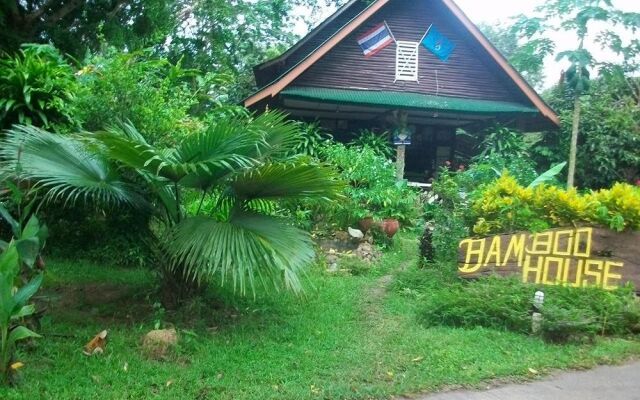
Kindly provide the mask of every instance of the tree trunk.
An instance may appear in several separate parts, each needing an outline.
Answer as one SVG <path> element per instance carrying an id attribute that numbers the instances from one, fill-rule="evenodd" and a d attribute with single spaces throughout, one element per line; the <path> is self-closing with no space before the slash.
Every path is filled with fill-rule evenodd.
<path id="1" fill-rule="evenodd" d="M 405 160 L 406 146 L 404 145 L 398 145 L 397 147 L 396 164 L 396 177 L 399 181 L 404 179 L 405 167 Z"/>
<path id="2" fill-rule="evenodd" d="M 567 188 L 570 189 L 575 186 L 575 175 L 577 154 L 577 150 L 579 129 L 581 106 L 580 100 L 580 96 L 576 95 L 574 107 L 572 130 L 570 150 L 569 161 L 568 177 L 567 184 Z"/>

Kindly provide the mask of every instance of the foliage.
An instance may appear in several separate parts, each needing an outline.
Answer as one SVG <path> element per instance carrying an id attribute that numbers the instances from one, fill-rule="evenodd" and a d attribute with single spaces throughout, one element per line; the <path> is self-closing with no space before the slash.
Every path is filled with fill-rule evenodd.
<path id="1" fill-rule="evenodd" d="M 12 56 L 6 55 L 0 59 L 0 128 L 8 128 L 15 124 L 31 124 L 51 129 L 58 129 L 75 123 L 72 105 L 77 90 L 77 86 L 72 68 L 63 58 L 55 48 L 49 45 L 36 45 L 32 44 L 23 46 L 17 54 Z"/>
<path id="2" fill-rule="evenodd" d="M 483 24 L 478 25 L 481 30 L 509 61 L 522 76 L 534 87 L 539 88 L 543 85 L 545 77 L 544 72 L 544 64 L 545 58 L 554 52 L 556 45 L 552 40 L 541 35 L 543 27 L 540 20 L 521 16 L 515 18 L 512 23 L 506 26 Z"/>
<path id="3" fill-rule="evenodd" d="M 112 205 L 125 203 L 130 204 L 137 204 L 141 201 L 140 196 L 133 192 L 129 184 L 121 179 L 110 167 L 109 158 L 95 151 L 88 142 L 77 137 L 56 135 L 32 126 L 17 126 L 8 131 L 0 150 L 2 171 L 15 181 L 25 180 L 33 182 L 46 193 L 42 194 L 47 202 L 56 200 L 71 204 L 81 201 L 87 202 L 93 200 L 100 203 Z"/>
<path id="4" fill-rule="evenodd" d="M 102 207 L 98 204 L 76 204 L 72 207 L 65 207 L 64 202 L 53 202 L 48 204 L 40 210 L 41 219 L 46 221 L 50 234 L 45 254 L 50 258 L 70 260 L 85 260 L 98 264 L 131 267 L 137 267 L 148 266 L 152 260 L 152 254 L 150 250 L 152 215 L 151 210 L 123 206 L 117 207 L 112 206 Z"/>
<path id="5" fill-rule="evenodd" d="M 535 180 L 538 176 L 534 167 L 534 163 L 527 157 L 504 155 L 497 153 L 493 153 L 482 158 L 478 158 L 463 172 L 459 175 L 458 180 L 462 187 L 469 192 L 473 191 L 477 188 L 493 182 L 501 176 L 506 171 L 518 181 L 521 185 L 528 185 Z"/>
<path id="6" fill-rule="evenodd" d="M 109 0 L 56 2 L 45 2 L 38 0 L 9 0 L 0 3 L 0 49 L 11 50 L 17 48 L 21 43 L 38 41 L 51 42 L 64 51 L 76 57 L 82 57 L 88 50 L 97 51 L 105 40 L 121 49 L 135 50 L 164 42 L 165 38 L 178 23 L 181 1 L 152 0 L 114 1 Z"/>
<path id="7" fill-rule="evenodd" d="M 528 147 L 524 139 L 523 133 L 513 130 L 503 126 L 495 126 L 485 131 L 483 139 L 479 146 L 481 150 L 479 157 L 481 159 L 489 155 L 499 154 L 504 157 L 525 158 L 529 156 Z"/>
<path id="8" fill-rule="evenodd" d="M 620 231 L 627 229 L 640 230 L 640 189 L 626 184 L 618 183 L 608 190 L 602 190 L 581 195 L 574 189 L 566 190 L 553 186 L 541 185 L 531 188 L 522 187 L 508 174 L 502 176 L 495 184 L 488 186 L 474 202 L 472 207 L 478 218 L 473 229 L 476 234 L 483 235 L 494 233 L 503 233 L 524 230 L 539 231 L 550 227 L 574 225 L 581 223 L 601 225 Z"/>
<path id="9" fill-rule="evenodd" d="M 324 131 L 318 122 L 309 123 L 301 122 L 297 122 L 299 125 L 300 136 L 299 137 L 299 141 L 295 146 L 292 153 L 302 155 L 318 158 L 320 150 L 328 141 L 332 139 L 331 135 Z"/>
<path id="10" fill-rule="evenodd" d="M 233 103 L 238 102 L 256 87 L 250 68 L 280 54 L 298 38 L 294 32 L 301 23 L 311 27 L 318 22 L 321 7 L 343 3 L 345 0 L 285 0 L 274 2 L 270 0 L 243 0 L 232 2 L 225 0 L 212 0 L 201 2 L 181 0 L 109 0 L 50 2 L 38 0 L 7 0 L 0 3 L 0 50 L 12 52 L 25 42 L 48 42 L 79 60 L 88 53 L 100 52 L 109 44 L 119 51 L 134 52 L 150 48 L 158 55 L 165 56 L 174 63 L 182 59 L 187 67 L 231 76 L 230 89 Z"/>
<path id="11" fill-rule="evenodd" d="M 531 332 L 531 319 L 532 301 L 537 288 L 533 285 L 523 284 L 517 280 L 494 277 L 489 277 L 466 283 L 457 283 L 439 288 L 432 288 L 423 305 L 420 315 L 423 322 L 429 326 L 444 325 L 468 328 L 479 326 L 500 330 L 508 330 L 525 334 Z M 635 300 L 635 294 L 633 288 L 626 288 L 610 291 L 594 288 L 574 288 L 559 286 L 545 287 L 545 302 L 541 312 L 543 316 L 541 334 L 547 341 L 558 342 L 591 339 L 596 335 L 624 335 L 637 333 L 640 328 L 640 307 Z"/>
<path id="12" fill-rule="evenodd" d="M 567 163 L 564 162 L 554 166 L 540 175 L 529 184 L 528 188 L 534 188 L 542 184 L 552 184 L 555 180 L 558 175 L 562 172 Z"/>
<path id="13" fill-rule="evenodd" d="M 374 150 L 379 155 L 387 159 L 391 159 L 394 154 L 394 149 L 391 145 L 389 133 L 387 132 L 380 134 L 370 130 L 363 130 L 353 135 L 356 137 L 349 143 L 351 146 L 368 147 Z"/>
<path id="14" fill-rule="evenodd" d="M 638 100 L 633 89 L 633 79 L 614 74 L 605 76 L 593 81 L 591 88 L 581 100 L 581 119 L 580 138 L 577 157 L 579 165 L 576 178 L 580 186 L 595 189 L 611 186 L 611 182 L 618 181 L 634 182 L 640 175 L 640 110 L 637 106 Z M 568 140 L 571 128 L 573 105 L 569 100 L 566 91 L 563 87 L 556 87 L 548 96 L 551 105 L 559 112 L 562 123 L 560 132 L 545 132 L 543 142 L 536 146 L 533 152 L 539 164 L 557 163 L 564 159 L 563 155 L 568 149 Z"/>
<path id="15" fill-rule="evenodd" d="M 339 172 L 341 179 L 349 184 L 344 194 L 347 200 L 331 206 L 331 209 L 323 210 L 339 225 L 343 227 L 356 224 L 360 219 L 367 217 L 386 218 L 395 218 L 404 224 L 410 224 L 416 216 L 417 202 L 418 198 L 416 192 L 403 181 L 396 181 L 394 165 L 369 147 L 346 146 L 340 143 L 328 144 L 320 153 L 329 165 L 333 165 Z"/>
<path id="16" fill-rule="evenodd" d="M 432 191 L 425 203 L 425 212 L 424 217 L 427 222 L 420 244 L 420 251 L 421 261 L 432 268 L 439 267 L 448 276 L 455 269 L 454 265 L 457 258 L 457 249 L 459 241 L 467 235 L 466 221 L 469 217 L 468 212 L 470 198 L 468 192 L 469 184 L 464 173 L 454 173 L 443 167 L 433 184 Z"/>
<path id="17" fill-rule="evenodd" d="M 157 216 L 161 222 L 157 239 L 160 250 L 158 262 L 165 277 L 181 288 L 216 280 L 222 285 L 231 279 L 234 288 L 245 294 L 247 289 L 255 290 L 256 283 L 266 287 L 286 287 L 298 293 L 302 290 L 300 276 L 303 269 L 312 259 L 314 254 L 309 235 L 261 212 L 266 202 L 282 199 L 330 198 L 342 188 L 329 169 L 302 158 L 283 159 L 296 143 L 298 128 L 281 114 L 267 113 L 249 120 L 236 118 L 220 120 L 203 131 L 187 137 L 176 148 L 164 148 L 150 145 L 132 125 L 126 124 L 119 129 L 76 137 L 60 137 L 29 127 L 23 127 L 10 131 L 3 147 L 8 166 L 21 162 L 23 173 L 47 191 L 47 196 L 72 202 L 80 198 L 102 202 L 129 203 L 146 206 L 139 193 L 144 190 L 151 195 L 150 204 L 158 207 Z M 199 191 L 203 198 L 214 192 L 222 194 L 214 215 L 187 216 L 182 206 L 182 192 L 186 189 Z M 134 172 L 145 185 L 134 184 L 103 159 L 115 160 L 122 170 Z"/>
<path id="18" fill-rule="evenodd" d="M 174 145 L 187 136 L 202 128 L 202 122 L 192 115 L 191 110 L 211 102 L 216 98 L 224 94 L 224 89 L 214 85 L 224 85 L 224 76 L 202 76 L 196 71 L 185 69 L 179 63 L 173 64 L 163 58 L 154 57 L 146 52 L 119 53 L 112 51 L 90 57 L 79 73 L 79 82 L 81 86 L 77 101 L 77 117 L 82 123 L 84 129 L 91 131 L 101 130 L 117 124 L 122 121 L 129 121 L 143 132 L 146 140 L 153 144 L 168 146 Z"/>
<path id="19" fill-rule="evenodd" d="M 631 45 L 625 46 L 621 37 L 621 32 L 634 34 L 640 26 L 640 14 L 635 12 L 627 12 L 617 9 L 610 0 L 577 1 L 571 0 L 555 0 L 546 2 L 537 8 L 535 14 L 521 17 L 524 26 L 535 25 L 543 37 L 546 32 L 559 28 L 565 33 L 575 38 L 576 47 L 558 52 L 556 61 L 565 60 L 571 64 L 562 76 L 560 84 L 561 90 L 571 101 L 571 107 L 567 109 L 563 122 L 565 132 L 570 131 L 570 141 L 567 146 L 568 154 L 568 172 L 567 187 L 574 187 L 576 172 L 590 164 L 592 160 L 579 160 L 578 156 L 581 131 L 583 96 L 589 93 L 591 85 L 591 74 L 599 62 L 585 46 L 585 39 L 589 36 L 596 37 L 603 48 L 612 50 L 623 58 L 620 70 L 630 76 L 640 67 L 638 62 L 637 41 L 631 39 Z M 607 24 L 593 24 L 605 20 Z M 604 186 L 609 185 L 612 181 L 608 181 Z M 557 152 L 558 148 L 551 150 Z"/>
<path id="20" fill-rule="evenodd" d="M 232 76 L 231 99 L 238 102 L 256 87 L 251 71 L 252 67 L 281 54 L 297 39 L 293 31 L 297 19 L 312 18 L 322 13 L 312 11 L 332 3 L 342 3 L 334 0 L 286 0 L 274 2 L 270 0 L 240 0 L 232 3 L 226 0 L 210 0 L 210 1 L 186 4 L 188 23 L 177 26 L 171 38 L 167 54 L 170 59 L 179 59 L 184 57 L 185 65 L 207 71 L 218 71 Z M 295 10 L 305 10 L 305 16 L 296 18 Z"/>
<path id="21" fill-rule="evenodd" d="M 20 265 L 21 260 L 16 243 L 11 242 L 0 255 L 0 383 L 11 383 L 14 375 L 21 365 L 15 358 L 15 351 L 17 342 L 40 336 L 26 327 L 18 324 L 35 312 L 35 306 L 27 303 L 40 287 L 43 278 L 41 273 L 27 283 L 16 289 L 16 285 L 21 270 Z"/>
<path id="22" fill-rule="evenodd" d="M 495 153 L 472 165 L 467 170 L 454 173 L 443 167 L 433 184 L 432 191 L 425 203 L 425 219 L 427 223 L 420 244 L 420 253 L 423 264 L 432 268 L 441 268 L 449 278 L 456 273 L 458 242 L 468 235 L 470 229 L 479 223 L 485 229 L 486 219 L 478 219 L 479 211 L 473 206 L 487 189 L 492 187 L 501 175 L 512 178 L 511 170 L 520 177 L 517 183 L 530 184 L 530 189 L 550 180 L 560 171 L 550 170 L 535 179 L 535 171 L 527 160 L 517 157 L 504 158 L 499 153 Z M 531 219 L 529 226 L 534 229 L 541 229 L 546 226 L 544 222 L 533 218 L 530 211 L 513 206 L 513 210 L 520 218 L 525 219 L 525 215 Z"/>

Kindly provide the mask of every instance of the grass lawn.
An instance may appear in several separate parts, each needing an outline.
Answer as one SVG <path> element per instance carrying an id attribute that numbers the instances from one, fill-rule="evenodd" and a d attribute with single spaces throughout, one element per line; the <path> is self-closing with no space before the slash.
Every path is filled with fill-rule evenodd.
<path id="1" fill-rule="evenodd" d="M 418 299 L 387 288 L 398 269 L 413 268 L 417 250 L 415 239 L 402 235 L 376 269 L 365 276 L 330 276 L 317 267 L 309 276 L 314 288 L 308 288 L 306 299 L 297 299 L 289 295 L 259 295 L 257 299 L 235 299 L 231 294 L 214 288 L 206 299 L 195 301 L 179 313 L 163 315 L 152 307 L 155 278 L 146 270 L 118 269 L 81 263 L 51 262 L 43 297 L 49 298 L 49 312 L 39 331 L 45 336 L 30 348 L 22 348 L 19 355 L 24 364 L 21 385 L 15 389 L 0 389 L 1 399 L 319 399 L 374 399 L 436 390 L 458 385 L 473 386 L 487 380 L 533 378 L 530 368 L 545 373 L 557 368 L 579 368 L 620 361 L 640 354 L 640 341 L 603 338 L 590 345 L 551 345 L 533 337 L 486 329 L 426 328 L 417 322 L 415 311 L 419 305 Z M 176 352 L 164 361 L 148 360 L 140 351 L 141 338 L 159 318 L 180 330 L 181 342 Z M 88 340 L 104 328 L 109 330 L 109 341 L 104 355 L 85 357 L 80 350 Z"/>

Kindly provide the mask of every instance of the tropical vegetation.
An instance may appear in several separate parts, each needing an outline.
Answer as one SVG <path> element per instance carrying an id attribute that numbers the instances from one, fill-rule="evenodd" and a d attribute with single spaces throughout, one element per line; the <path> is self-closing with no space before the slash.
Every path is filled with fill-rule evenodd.
<path id="1" fill-rule="evenodd" d="M 350 133 L 330 130 L 321 120 L 295 119 L 270 109 L 255 114 L 237 104 L 255 89 L 251 67 L 284 52 L 297 38 L 293 27 L 316 22 L 321 8 L 344 1 L 292 0 L 276 1 L 64 1 L 19 0 L 0 3 L 0 361 L 0 398 L 173 398 L 388 398 L 506 377 L 527 379 L 557 368 L 577 368 L 622 361 L 640 354 L 640 309 L 632 286 L 611 290 L 549 287 L 540 330 L 532 330 L 530 313 L 536 286 L 498 276 L 463 282 L 457 275 L 458 243 L 466 237 L 587 224 L 624 232 L 640 230 L 640 114 L 639 45 L 610 28 L 635 32 L 640 25 L 637 13 L 619 11 L 610 1 L 553 0 L 508 25 L 482 28 L 533 87 L 545 88 L 544 60 L 552 55 L 568 62 L 568 70 L 542 96 L 560 114 L 560 130 L 524 134 L 508 123 L 458 132 L 473 149 L 473 155 L 459 153 L 439 167 L 429 191 L 420 191 L 398 176 L 388 132 L 363 124 Z M 139 348 L 142 334 L 164 328 L 175 329 L 178 343 L 156 358 Z M 103 354 L 87 357 L 79 351 L 92 336 L 106 329 L 110 335 Z M 598 60 L 584 45 L 589 36 L 621 57 L 615 64 Z M 575 36 L 576 48 L 563 52 L 548 34 L 557 28 Z M 408 130 L 408 114 L 397 110 L 386 115 L 386 123 Z M 391 218 L 403 228 L 392 240 L 381 228 Z M 607 30 L 597 31 L 596 21 L 608 21 Z"/>

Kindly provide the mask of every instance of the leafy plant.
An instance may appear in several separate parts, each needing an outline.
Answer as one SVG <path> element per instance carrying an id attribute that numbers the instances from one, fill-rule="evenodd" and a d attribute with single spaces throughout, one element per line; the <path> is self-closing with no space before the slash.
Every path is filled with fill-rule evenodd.
<path id="1" fill-rule="evenodd" d="M 374 150 L 377 154 L 382 156 L 387 159 L 391 159 L 394 154 L 394 149 L 391 145 L 389 132 L 377 133 L 371 130 L 364 129 L 354 134 L 355 138 L 348 144 L 352 146 L 368 147 Z"/>
<path id="2" fill-rule="evenodd" d="M 299 129 L 299 137 L 298 142 L 294 147 L 292 153 L 302 155 L 318 158 L 321 147 L 331 140 L 332 136 L 323 130 L 318 122 L 309 123 L 301 122 L 297 122 Z"/>
<path id="3" fill-rule="evenodd" d="M 30 276 L 35 270 L 44 268 L 44 263 L 41 254 L 49 234 L 47 226 L 41 222 L 37 216 L 39 201 L 37 194 L 37 188 L 29 188 L 28 183 L 21 179 L 19 166 L 13 172 L 14 181 L 10 179 L 11 175 L 7 176 L 1 183 L 4 188 L 0 203 L 0 216 L 10 228 L 13 241 L 18 253 L 21 267 L 21 275 Z M 0 249 L 4 250 L 10 245 L 6 242 L 0 239 Z M 14 214 L 8 209 L 11 208 Z"/>
<path id="4" fill-rule="evenodd" d="M 297 141 L 298 127 L 277 113 L 266 113 L 251 120 L 233 118 L 222 120 L 195 135 L 188 136 L 175 149 L 152 146 L 130 123 L 107 132 L 90 135 L 60 137 L 31 127 L 21 127 L 10 131 L 2 149 L 5 165 L 14 166 L 20 153 L 23 176 L 34 181 L 52 198 L 64 198 L 72 204 L 79 199 L 116 204 L 157 205 L 161 225 L 158 230 L 159 261 L 165 284 L 174 286 L 168 291 L 175 296 L 186 295 L 204 282 L 215 281 L 222 285 L 231 280 L 235 289 L 244 295 L 248 289 L 255 292 L 257 286 L 291 289 L 298 294 L 303 290 L 300 279 L 303 269 L 315 257 L 309 234 L 286 224 L 284 220 L 267 215 L 263 211 L 269 201 L 280 199 L 332 198 L 343 188 L 330 169 L 303 158 L 285 158 Z M 213 193 L 220 194 L 214 213 L 188 215 L 182 205 L 184 190 L 197 190 L 204 200 Z M 123 169 L 136 173 L 145 185 L 135 184 L 119 174 L 105 159 L 113 160 Z M 148 204 L 140 194 L 143 189 L 150 193 Z"/>
<path id="5" fill-rule="evenodd" d="M 102 130 L 118 124 L 122 121 L 129 121 L 140 130 L 149 143 L 161 146 L 173 146 L 185 137 L 194 133 L 203 128 L 203 122 L 193 116 L 193 111 L 208 112 L 215 108 L 217 99 L 225 95 L 224 77 L 215 75 L 209 76 L 203 75 L 194 70 L 183 68 L 181 63 L 171 63 L 167 59 L 155 57 L 143 51 L 120 53 L 110 49 L 86 59 L 85 65 L 78 73 L 79 89 L 77 99 L 77 117 L 82 123 L 84 129 L 91 131 Z"/>
<path id="6" fill-rule="evenodd" d="M 468 219 L 472 218 L 469 212 L 470 193 L 468 192 L 472 183 L 467 180 L 468 175 L 464 173 L 453 173 L 446 168 L 442 168 L 433 184 L 432 191 L 424 202 L 424 218 L 426 222 L 420 245 L 421 265 L 440 269 L 448 279 L 455 273 L 456 267 L 458 243 L 468 232 L 466 227 Z"/>
<path id="7" fill-rule="evenodd" d="M 546 184 L 555 181 L 555 179 L 563 170 L 567 163 L 564 162 L 554 166 L 537 177 L 528 187 L 530 188 L 534 188 L 542 184 Z"/>
<path id="8" fill-rule="evenodd" d="M 24 326 L 19 325 L 20 321 L 34 313 L 35 309 L 34 305 L 27 304 L 30 299 L 37 291 L 42 283 L 43 277 L 41 273 L 27 283 L 16 290 L 15 283 L 18 279 L 20 271 L 20 264 L 19 253 L 15 243 L 11 242 L 0 256 L 0 379 L 2 383 L 11 383 L 14 375 L 22 364 L 15 359 L 15 350 L 18 342 L 31 338 L 36 338 L 40 336 Z"/>
<path id="9" fill-rule="evenodd" d="M 76 81 L 71 67 L 53 46 L 29 44 L 24 46 L 15 56 L 6 55 L 0 59 L 0 128 L 8 128 L 15 124 L 31 124 L 49 129 L 75 125 L 75 118 L 73 114 L 73 104 L 77 89 Z"/>
<path id="10" fill-rule="evenodd" d="M 634 87 L 640 82 L 637 78 L 625 76 L 621 71 L 613 71 L 593 80 L 590 89 L 580 100 L 580 137 L 577 150 L 577 158 L 576 181 L 580 187 L 596 189 L 609 187 L 615 181 L 635 182 L 640 175 L 640 110 L 637 106 L 639 98 Z M 569 140 L 572 130 L 574 104 L 566 88 L 561 85 L 548 93 L 547 100 L 559 113 L 561 121 L 561 132 L 546 132 L 542 142 L 535 146 L 533 152 L 540 164 L 546 166 L 564 161 L 569 150 Z"/>
<path id="11" fill-rule="evenodd" d="M 473 228 L 474 232 L 480 235 L 510 232 L 518 230 L 538 230 L 560 226 L 569 226 L 581 223 L 601 225 L 620 231 L 627 229 L 640 229 L 640 189 L 627 184 L 616 183 L 610 190 L 602 190 L 581 195 L 575 189 L 567 190 L 542 184 L 535 187 L 526 188 L 518 184 L 509 174 L 503 176 L 492 185 L 487 186 L 473 203 L 472 207 L 478 219 Z"/>
<path id="12" fill-rule="evenodd" d="M 477 159 L 481 159 L 489 155 L 495 154 L 499 154 L 505 157 L 515 157 L 524 158 L 529 156 L 528 147 L 527 143 L 525 141 L 522 133 L 503 126 L 496 126 L 486 130 L 485 135 L 479 147 L 481 149 L 481 153 Z"/>
<path id="13" fill-rule="evenodd" d="M 470 328 L 478 326 L 500 330 L 507 330 L 525 334 L 531 333 L 531 313 L 534 294 L 538 289 L 533 285 L 521 283 L 518 279 L 507 279 L 499 277 L 490 277 L 471 282 L 460 282 L 424 288 L 424 301 L 420 316 L 423 322 L 428 326 L 443 325 Z M 635 300 L 634 289 L 629 287 L 611 291 L 594 288 L 574 288 L 559 286 L 544 287 L 545 301 L 542 310 L 543 320 L 540 333 L 543 338 L 552 342 L 580 341 L 591 339 L 597 335 L 623 335 L 636 333 L 640 328 L 640 308 Z"/>
<path id="14" fill-rule="evenodd" d="M 329 216 L 341 227 L 352 226 L 364 217 L 389 218 L 397 218 L 404 224 L 409 224 L 417 217 L 418 203 L 417 193 L 404 182 L 398 182 L 395 178 L 395 169 L 392 163 L 369 147 L 348 146 L 338 143 L 327 145 L 322 151 L 322 156 L 328 164 L 332 165 L 339 171 L 341 179 L 349 184 L 344 193 L 346 200 L 323 210 L 324 214 Z"/>

